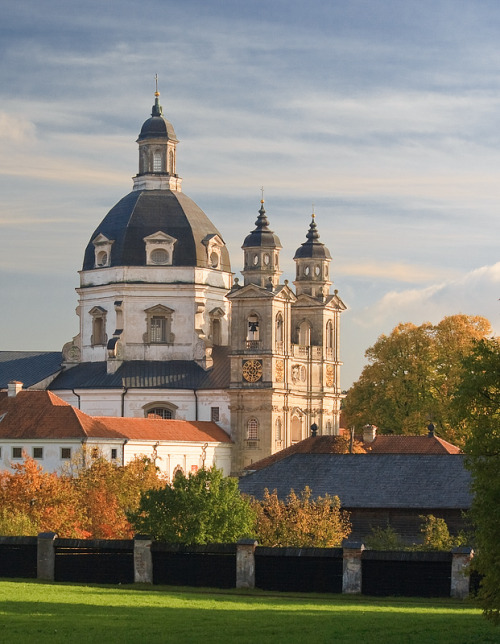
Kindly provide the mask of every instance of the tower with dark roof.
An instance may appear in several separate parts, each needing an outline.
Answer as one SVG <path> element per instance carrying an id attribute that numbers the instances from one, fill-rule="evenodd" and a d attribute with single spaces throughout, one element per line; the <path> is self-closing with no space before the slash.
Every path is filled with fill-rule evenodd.
<path id="1" fill-rule="evenodd" d="M 274 287 L 278 285 L 279 281 L 279 276 L 283 273 L 279 269 L 279 252 L 282 247 L 278 236 L 269 228 L 269 224 L 264 207 L 264 200 L 262 199 L 258 217 L 255 223 L 256 228 L 245 238 L 242 248 L 244 251 L 244 267 L 242 271 L 244 278 L 244 284 L 255 284 L 266 287 L 270 285 Z"/>

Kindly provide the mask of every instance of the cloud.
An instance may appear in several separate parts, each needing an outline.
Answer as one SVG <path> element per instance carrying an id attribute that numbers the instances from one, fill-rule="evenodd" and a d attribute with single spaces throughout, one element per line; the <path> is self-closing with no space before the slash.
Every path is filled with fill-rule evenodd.
<path id="1" fill-rule="evenodd" d="M 0 140 L 7 141 L 15 142 L 16 143 L 28 142 L 35 136 L 35 127 L 34 123 L 24 117 L 20 117 L 19 115 L 12 115 L 5 112 L 0 112 Z"/>
<path id="2" fill-rule="evenodd" d="M 387 331 L 389 326 L 395 326 L 398 322 L 411 321 L 418 324 L 427 321 L 436 323 L 445 316 L 461 313 L 472 315 L 481 315 L 490 319 L 495 332 L 500 334 L 500 308 L 499 304 L 500 288 L 500 262 L 493 265 L 480 267 L 456 279 L 418 289 L 388 292 L 377 302 L 356 315 L 356 323 L 362 326 L 375 326 Z"/>

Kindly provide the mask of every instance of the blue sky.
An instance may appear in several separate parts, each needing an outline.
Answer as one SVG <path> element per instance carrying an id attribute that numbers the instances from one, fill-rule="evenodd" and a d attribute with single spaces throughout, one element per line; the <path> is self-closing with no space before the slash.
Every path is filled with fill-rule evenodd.
<path id="1" fill-rule="evenodd" d="M 242 240 L 253 227 L 259 206 L 260 187 L 264 185 L 267 214 L 284 247 L 281 255 L 285 278 L 294 279 L 293 252 L 305 239 L 313 203 L 322 240 L 331 250 L 334 285 L 349 308 L 342 316 L 343 388 L 359 377 L 366 348 L 401 321 L 437 322 L 445 315 L 460 313 L 488 316 L 496 333 L 500 333 L 500 258 L 499 254 L 500 162 L 500 5 L 497 1 L 443 0 L 390 0 L 232 1 L 84 1 L 26 0 L 3 7 L 0 28 L 0 279 L 2 349 L 57 350 L 78 331 L 75 288 L 86 242 L 107 211 L 132 188 L 131 177 L 137 172 L 137 135 L 153 103 L 154 75 L 158 72 L 162 105 L 179 138 L 178 163 L 184 191 L 200 205 L 218 227 L 230 249 L 233 270 L 239 276 Z"/>

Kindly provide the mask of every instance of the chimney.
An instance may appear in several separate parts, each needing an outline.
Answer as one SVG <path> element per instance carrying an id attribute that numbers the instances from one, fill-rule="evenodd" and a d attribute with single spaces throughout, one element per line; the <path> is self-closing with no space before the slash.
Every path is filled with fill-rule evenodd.
<path id="1" fill-rule="evenodd" d="M 370 443 L 374 441 L 376 437 L 377 431 L 377 427 L 374 425 L 368 424 L 363 427 L 363 442 L 368 443 Z"/>
<path id="2" fill-rule="evenodd" d="M 23 388 L 23 383 L 19 381 L 13 381 L 15 380 L 8 382 L 8 397 L 15 397 Z"/>
<path id="3" fill-rule="evenodd" d="M 429 438 L 433 438 L 435 435 L 435 427 L 433 423 L 429 423 L 428 427 L 427 425 L 428 432 L 428 436 Z"/>

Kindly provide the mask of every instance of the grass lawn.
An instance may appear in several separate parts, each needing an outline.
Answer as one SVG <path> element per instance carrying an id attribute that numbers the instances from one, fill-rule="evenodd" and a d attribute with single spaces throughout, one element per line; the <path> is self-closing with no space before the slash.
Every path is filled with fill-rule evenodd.
<path id="1" fill-rule="evenodd" d="M 445 642 L 456 644 L 492 642 L 500 643 L 500 627 L 494 627 L 482 617 L 480 610 L 471 603 L 445 599 L 374 598 L 339 595 L 300 595 L 289 593 L 265 593 L 257 591 L 229 591 L 178 589 L 170 587 L 94 586 L 59 584 L 19 580 L 0 581 L 0 641 L 11 644 L 20 642 L 77 644 L 83 642 L 101 643 L 198 642 L 202 644 L 221 643 L 307 643 L 342 642 L 364 644 L 375 642 L 390 644 Z"/>

